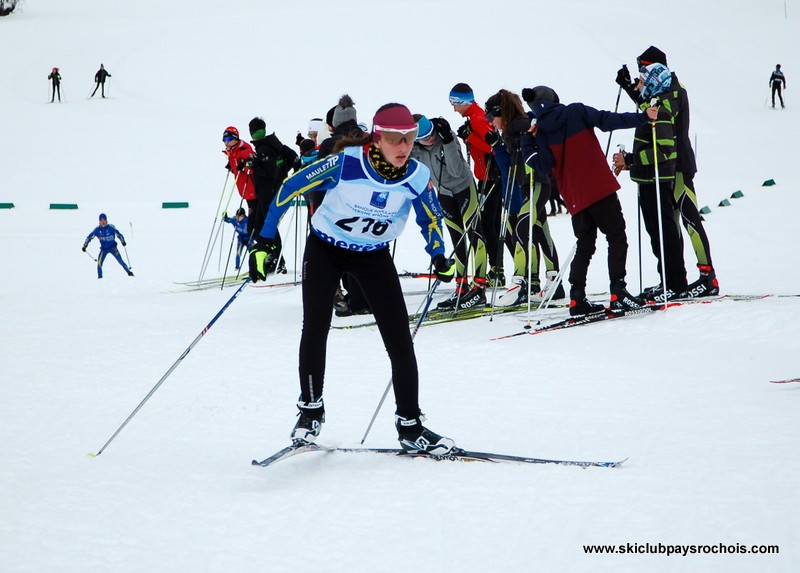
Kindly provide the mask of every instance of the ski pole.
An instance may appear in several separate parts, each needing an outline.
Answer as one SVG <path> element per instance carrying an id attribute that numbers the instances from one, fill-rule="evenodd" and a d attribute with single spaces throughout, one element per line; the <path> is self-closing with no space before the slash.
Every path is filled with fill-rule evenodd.
<path id="1" fill-rule="evenodd" d="M 555 278 L 552 282 L 548 289 L 546 289 L 543 295 L 543 299 L 535 311 L 531 313 L 530 304 L 528 306 L 528 311 L 527 322 L 523 329 L 532 329 L 531 323 L 534 317 L 540 312 L 548 307 L 558 287 L 562 284 L 565 273 L 575 255 L 577 247 L 577 241 L 573 246 L 571 251 L 567 258 L 562 264 Z"/>
<path id="2" fill-rule="evenodd" d="M 516 150 L 511 157 L 511 162 L 508 171 L 506 186 L 503 198 L 501 225 L 498 246 L 498 252 L 497 259 L 499 263 L 503 260 L 505 237 L 507 233 L 510 201 L 513 190 L 513 186 L 516 175 Z M 491 300 L 491 305 L 494 309 L 498 282 L 494 281 Z M 490 322 L 494 313 L 490 314 Z"/>
<path id="3" fill-rule="evenodd" d="M 528 226 L 528 244 L 526 261 L 527 269 L 527 284 L 529 289 L 530 289 L 532 273 L 532 249 L 534 248 L 533 241 L 533 213 L 535 206 L 533 205 L 534 177 L 534 173 L 531 169 L 529 177 L 529 194 L 528 201 L 529 205 L 528 212 L 529 219 Z M 531 303 L 530 290 L 527 298 L 527 310 L 529 314 L 531 310 Z M 537 261 L 537 277 L 538 275 L 538 259 Z"/>
<path id="4" fill-rule="evenodd" d="M 656 119 L 651 122 L 655 171 L 656 193 L 656 202 L 658 218 L 659 236 L 659 245 L 661 257 L 661 271 L 662 289 L 664 297 L 664 309 L 667 310 L 667 293 L 665 273 L 665 257 L 664 248 L 663 221 L 661 205 L 661 193 L 659 173 L 657 144 L 656 135 Z M 656 105 L 657 100 L 654 98 L 650 105 Z"/>
<path id="5" fill-rule="evenodd" d="M 617 113 L 621 94 L 622 90 L 622 86 L 619 86 L 618 94 L 617 94 L 615 107 L 614 109 L 614 113 Z M 613 130 L 609 132 L 607 144 L 605 151 L 605 155 L 607 158 L 610 146 Z"/>
<path id="6" fill-rule="evenodd" d="M 435 292 L 441 281 L 441 280 L 437 278 L 428 293 L 425 306 L 411 334 L 411 340 L 413 341 L 422 324 L 428 312 Z M 385 390 L 371 419 L 363 437 L 362 436 L 361 444 L 363 445 L 372 427 L 393 383 L 393 378 L 391 378 Z"/>
<path id="7" fill-rule="evenodd" d="M 643 289 L 642 268 L 642 254 L 641 231 L 642 224 L 641 209 L 641 199 L 640 194 L 637 189 L 637 245 L 638 257 L 639 279 L 639 292 L 641 293 Z M 625 155 L 625 144 L 618 144 L 617 146 L 620 154 Z"/>
<path id="8" fill-rule="evenodd" d="M 131 265 L 129 256 L 127 250 L 126 245 L 123 245 L 123 248 L 125 252 L 125 258 L 126 258 L 129 269 L 132 270 L 132 265 Z"/>
<path id="9" fill-rule="evenodd" d="M 200 340 L 211 328 L 220 317 L 228 308 L 247 285 L 250 279 L 248 277 L 221 309 L 217 313 L 200 333 L 179 357 L 139 404 L 96 454 L 87 454 L 91 457 L 95 457 L 101 454 L 158 389 L 161 385 L 171 374 Z"/>
<path id="10" fill-rule="evenodd" d="M 214 233 L 218 220 L 222 203 L 230 174 L 228 169 L 226 176 L 214 218 L 202 264 L 200 274 L 198 278 L 198 282 L 202 280 L 206 265 L 206 262 L 209 255 L 209 250 Z"/>
<path id="11" fill-rule="evenodd" d="M 97 262 L 97 259 L 95 258 L 90 254 L 86 251 L 83 251 L 86 255 L 90 257 L 94 262 Z"/>

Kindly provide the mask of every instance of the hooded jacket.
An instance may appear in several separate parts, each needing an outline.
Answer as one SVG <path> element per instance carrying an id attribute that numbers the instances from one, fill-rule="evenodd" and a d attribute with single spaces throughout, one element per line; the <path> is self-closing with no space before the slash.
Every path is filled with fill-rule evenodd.
<path id="1" fill-rule="evenodd" d="M 594 132 L 594 128 L 606 131 L 638 127 L 648 123 L 647 115 L 635 113 L 615 113 L 598 110 L 580 103 L 566 105 L 549 102 L 534 102 L 531 106 L 532 112 L 537 119 L 536 150 L 529 144 L 522 148 L 528 165 L 541 173 L 554 173 L 559 190 L 569 212 L 573 215 L 602 199 L 615 193 L 620 186 L 610 169 L 607 159 Z M 531 141 L 523 138 L 523 143 Z"/>
<path id="2" fill-rule="evenodd" d="M 286 177 L 294 166 L 298 155 L 290 148 L 281 142 L 275 134 L 271 133 L 265 137 L 251 142 L 255 153 L 252 163 L 252 177 L 259 200 L 270 202 Z"/>

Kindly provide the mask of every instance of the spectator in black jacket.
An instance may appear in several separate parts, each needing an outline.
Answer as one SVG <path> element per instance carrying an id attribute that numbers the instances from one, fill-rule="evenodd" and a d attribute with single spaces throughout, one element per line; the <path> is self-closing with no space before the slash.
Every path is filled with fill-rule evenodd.
<path id="1" fill-rule="evenodd" d="M 267 135 L 265 121 L 259 117 L 255 117 L 248 123 L 254 151 L 251 161 L 252 165 L 252 174 L 256 195 L 256 207 L 248 221 L 248 232 L 251 237 L 257 232 L 261 230 L 269 207 L 282 183 L 298 161 L 298 156 L 292 149 L 281 142 L 274 133 Z M 281 274 L 286 272 L 285 261 L 282 255 L 276 265 L 276 269 L 266 269 Z M 282 245 L 279 232 L 274 239 L 280 252 Z"/>
<path id="2" fill-rule="evenodd" d="M 697 171 L 696 161 L 689 134 L 690 116 L 688 93 L 675 74 L 671 73 L 671 99 L 675 106 L 673 110 L 677 157 L 674 190 L 675 218 L 678 225 L 682 222 L 688 234 L 696 255 L 699 278 L 688 286 L 687 295 L 693 297 L 714 295 L 719 293 L 719 285 L 711 258 L 710 243 L 702 222 L 702 218 L 699 212 L 693 179 Z M 618 72 L 616 81 L 628 94 L 638 107 L 642 102 L 636 82 L 632 82 L 627 67 L 623 66 Z M 636 59 L 641 74 L 649 64 L 658 63 L 668 67 L 666 55 L 656 47 L 651 46 Z"/>
<path id="3" fill-rule="evenodd" d="M 94 97 L 95 93 L 99 87 L 101 90 L 101 97 L 105 99 L 104 89 L 106 78 L 112 76 L 105 69 L 103 64 L 101 62 L 100 68 L 95 75 L 95 80 L 96 84 L 95 88 L 90 97 Z"/>

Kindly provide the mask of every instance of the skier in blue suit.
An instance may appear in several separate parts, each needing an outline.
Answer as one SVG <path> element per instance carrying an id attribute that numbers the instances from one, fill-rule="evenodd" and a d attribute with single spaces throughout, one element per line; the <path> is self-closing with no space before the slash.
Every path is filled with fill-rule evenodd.
<path id="1" fill-rule="evenodd" d="M 248 244 L 250 237 L 248 230 L 248 219 L 243 208 L 239 208 L 236 213 L 236 217 L 228 217 L 227 213 L 223 213 L 223 222 L 232 224 L 237 235 L 238 240 L 236 250 L 235 269 L 239 270 L 241 266 L 241 255 L 243 251 L 249 250 Z"/>
<path id="2" fill-rule="evenodd" d="M 100 252 L 97 259 L 97 269 L 98 279 L 103 278 L 102 267 L 104 260 L 108 254 L 112 254 L 130 277 L 134 276 L 130 269 L 123 260 L 117 248 L 117 243 L 115 239 L 119 238 L 122 245 L 126 247 L 126 242 L 124 236 L 118 231 L 114 225 L 108 224 L 107 218 L 105 213 L 99 214 L 99 224 L 85 239 L 82 249 L 85 252 L 90 241 L 96 236 L 100 243 Z"/>

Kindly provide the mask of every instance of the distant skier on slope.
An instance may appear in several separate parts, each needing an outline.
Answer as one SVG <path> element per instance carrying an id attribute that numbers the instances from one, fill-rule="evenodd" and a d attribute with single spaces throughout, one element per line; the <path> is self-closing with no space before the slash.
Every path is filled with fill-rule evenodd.
<path id="1" fill-rule="evenodd" d="M 98 279 L 103 278 L 102 266 L 107 255 L 111 254 L 118 262 L 129 276 L 134 276 L 130 268 L 126 265 L 119 252 L 115 238 L 119 238 L 122 246 L 126 246 L 126 242 L 124 236 L 118 231 L 114 225 L 108 224 L 106 213 L 99 214 L 99 224 L 86 238 L 82 248 L 82 252 L 86 252 L 89 242 L 96 236 L 100 244 L 100 253 L 97 259 L 97 269 Z"/>
<path id="2" fill-rule="evenodd" d="M 52 84 L 52 95 L 50 104 L 54 102 L 56 95 L 56 91 L 58 94 L 58 99 L 61 103 L 61 88 L 60 90 L 61 78 L 62 80 L 58 67 L 54 67 L 48 77 Z"/>
<path id="3" fill-rule="evenodd" d="M 90 97 L 94 97 L 95 93 L 99 87 L 101 90 L 101 97 L 104 98 L 106 97 L 104 91 L 106 78 L 112 76 L 105 69 L 103 64 L 101 62 L 100 68 L 95 75 L 95 79 L 96 85 Z"/>

